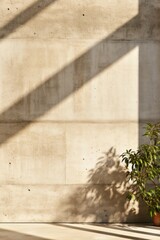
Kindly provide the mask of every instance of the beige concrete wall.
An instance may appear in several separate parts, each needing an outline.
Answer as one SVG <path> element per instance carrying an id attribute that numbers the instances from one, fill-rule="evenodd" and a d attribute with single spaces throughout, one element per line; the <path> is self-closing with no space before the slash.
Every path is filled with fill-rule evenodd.
<path id="1" fill-rule="evenodd" d="M 26 1 L 14 0 L 1 0 L 0 9 L 0 103 L 0 155 L 1 163 L 0 186 L 0 222 L 8 222 L 27 221 L 36 222 L 54 222 L 58 221 L 63 222 L 94 222 L 143 221 L 148 219 L 141 206 L 137 206 L 135 215 L 125 200 L 125 175 L 123 167 L 118 164 L 118 156 L 127 148 L 136 148 L 141 140 L 141 127 L 145 121 L 155 121 L 159 119 L 160 113 L 159 107 L 160 73 L 159 63 L 160 63 L 159 27 L 160 1 L 130 0 L 30 0 Z"/>

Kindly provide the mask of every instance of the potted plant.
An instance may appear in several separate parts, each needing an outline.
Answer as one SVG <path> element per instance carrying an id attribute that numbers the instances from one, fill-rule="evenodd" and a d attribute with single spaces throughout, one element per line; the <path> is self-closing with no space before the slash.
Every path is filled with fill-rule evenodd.
<path id="1" fill-rule="evenodd" d="M 121 156 L 124 163 L 125 163 L 127 179 L 129 181 L 128 198 L 130 201 L 131 199 L 138 200 L 142 200 L 147 206 L 149 210 L 150 215 L 153 219 L 154 224 L 160 226 L 160 123 L 153 124 L 149 123 L 145 125 L 145 131 L 144 135 L 148 140 L 148 142 L 139 146 L 138 150 L 134 151 L 131 149 L 125 151 Z"/>

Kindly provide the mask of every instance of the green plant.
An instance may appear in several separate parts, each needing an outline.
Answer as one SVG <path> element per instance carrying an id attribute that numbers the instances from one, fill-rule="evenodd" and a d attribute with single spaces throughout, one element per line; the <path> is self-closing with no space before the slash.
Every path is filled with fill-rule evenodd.
<path id="1" fill-rule="evenodd" d="M 121 156 L 127 170 L 127 179 L 129 182 L 128 200 L 132 200 L 130 199 L 138 200 L 142 199 L 148 207 L 151 216 L 160 211 L 160 123 L 154 124 L 148 123 L 145 127 L 145 132 L 144 136 L 149 140 L 147 144 L 143 144 L 139 146 L 138 150 L 134 151 L 131 149 L 125 151 Z"/>

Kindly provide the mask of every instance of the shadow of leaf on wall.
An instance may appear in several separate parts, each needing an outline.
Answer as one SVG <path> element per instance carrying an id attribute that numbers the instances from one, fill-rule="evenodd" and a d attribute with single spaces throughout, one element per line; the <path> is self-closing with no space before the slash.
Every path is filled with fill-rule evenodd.
<path id="1" fill-rule="evenodd" d="M 126 198 L 128 183 L 126 180 L 126 175 L 124 167 L 120 164 L 120 160 L 118 155 L 116 154 L 116 150 L 112 147 L 99 158 L 94 168 L 89 171 L 88 176 L 88 180 L 86 184 L 73 186 L 72 193 L 68 194 L 63 201 L 60 201 L 59 206 L 59 220 L 66 222 L 129 222 L 148 221 L 148 219 L 144 217 L 144 213 L 141 220 L 141 211 L 138 205 L 133 210 L 133 205 L 126 200 Z"/>

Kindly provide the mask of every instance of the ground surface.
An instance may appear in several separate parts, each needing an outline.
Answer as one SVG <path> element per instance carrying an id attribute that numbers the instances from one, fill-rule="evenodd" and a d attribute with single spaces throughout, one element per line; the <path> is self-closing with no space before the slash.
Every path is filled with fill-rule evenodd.
<path id="1" fill-rule="evenodd" d="M 0 224 L 0 239 L 3 240 L 21 240 L 19 239 L 28 240 L 86 240 L 116 240 L 120 239 L 125 240 L 125 239 L 132 240 L 160 240 L 160 227 L 150 226 L 152 225 L 128 224 L 48 224 L 34 224 L 36 223 L 30 224 L 23 223 L 21 224 Z"/>

